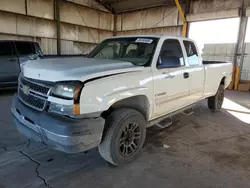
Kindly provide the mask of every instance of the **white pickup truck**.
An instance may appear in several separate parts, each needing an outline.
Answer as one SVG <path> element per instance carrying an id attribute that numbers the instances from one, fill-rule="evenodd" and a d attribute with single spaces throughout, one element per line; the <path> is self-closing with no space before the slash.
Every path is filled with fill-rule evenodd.
<path id="1" fill-rule="evenodd" d="M 146 135 L 146 128 L 153 125 L 165 127 L 171 124 L 171 116 L 177 112 L 189 113 L 193 104 L 204 99 L 208 99 L 208 107 L 213 111 L 218 111 L 222 106 L 225 90 L 231 81 L 232 71 L 232 64 L 225 62 L 203 62 L 194 41 L 186 38 L 156 35 L 130 36 L 113 37 L 102 42 L 85 58 L 64 58 L 39 60 L 27 63 L 19 77 L 18 94 L 13 98 L 12 111 L 14 122 L 20 132 L 30 138 L 61 151 L 69 153 L 75 153 L 85 151 L 97 146 L 102 157 L 107 161 L 115 165 L 122 165 L 135 159 L 141 151 Z"/>

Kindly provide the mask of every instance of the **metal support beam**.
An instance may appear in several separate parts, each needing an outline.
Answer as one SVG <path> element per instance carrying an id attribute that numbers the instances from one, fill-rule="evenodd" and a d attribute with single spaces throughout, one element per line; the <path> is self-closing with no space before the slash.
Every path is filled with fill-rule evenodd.
<path id="1" fill-rule="evenodd" d="M 116 36 L 117 34 L 117 14 L 114 14 L 114 23 L 113 36 Z"/>
<path id="2" fill-rule="evenodd" d="M 185 3 L 185 19 L 186 17 L 190 12 L 191 6 L 191 0 L 186 0 Z M 189 35 L 189 31 L 190 27 L 189 29 L 189 23 L 187 22 L 186 36 L 188 37 Z"/>
<path id="3" fill-rule="evenodd" d="M 25 14 L 28 15 L 27 0 L 25 0 Z"/>
<path id="4" fill-rule="evenodd" d="M 55 6 L 55 17 L 56 23 L 57 39 L 57 55 L 61 55 L 61 31 L 60 33 L 61 29 L 60 14 L 60 10 L 61 0 L 54 0 Z"/>
<path id="5" fill-rule="evenodd" d="M 113 8 L 108 4 L 107 4 L 101 0 L 95 0 L 97 3 L 103 6 L 109 11 L 113 14 L 115 14 L 115 12 Z"/>
<path id="6" fill-rule="evenodd" d="M 241 13 L 239 29 L 237 42 L 236 47 L 236 51 L 234 59 L 234 66 L 235 72 L 233 76 L 234 86 L 234 90 L 236 90 L 238 89 L 239 81 L 240 83 L 241 72 L 243 65 L 245 49 L 245 40 L 247 28 L 248 18 L 245 14 L 246 12 L 246 8 L 243 3 Z"/>
<path id="7" fill-rule="evenodd" d="M 178 9 L 178 11 L 183 22 L 182 35 L 182 36 L 186 37 L 187 35 L 187 23 L 185 15 L 179 2 L 179 0 L 174 0 L 176 5 Z"/>

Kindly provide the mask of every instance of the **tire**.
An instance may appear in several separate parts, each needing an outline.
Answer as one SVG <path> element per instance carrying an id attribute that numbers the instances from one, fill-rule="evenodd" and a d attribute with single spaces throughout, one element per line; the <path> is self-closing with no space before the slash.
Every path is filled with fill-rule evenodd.
<path id="1" fill-rule="evenodd" d="M 224 85 L 220 85 L 216 94 L 217 95 L 208 98 L 208 108 L 209 108 L 211 112 L 216 112 L 220 110 L 222 106 L 224 99 Z"/>
<path id="2" fill-rule="evenodd" d="M 127 108 L 121 108 L 123 109 L 118 109 L 111 113 L 106 120 L 105 124 L 105 128 L 102 142 L 98 147 L 99 152 L 104 159 L 108 162 L 116 166 L 123 165 L 132 161 L 136 159 L 140 153 L 142 149 L 145 140 L 146 134 L 146 121 L 142 114 L 135 110 Z"/>

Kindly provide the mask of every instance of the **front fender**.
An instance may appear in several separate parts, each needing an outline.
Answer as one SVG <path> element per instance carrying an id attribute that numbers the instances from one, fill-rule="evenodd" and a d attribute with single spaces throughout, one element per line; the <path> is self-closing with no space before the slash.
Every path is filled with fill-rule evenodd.
<path id="1" fill-rule="evenodd" d="M 83 89 L 81 94 L 80 101 L 80 112 L 81 114 L 97 112 L 102 112 L 107 110 L 115 103 L 124 99 L 129 98 L 135 96 L 139 96 L 141 95 L 146 96 L 149 102 L 150 106 L 152 106 L 153 86 L 152 81 L 144 82 L 140 85 L 142 79 L 145 79 L 145 75 L 141 78 L 132 74 L 129 76 L 116 76 L 113 78 L 107 78 L 96 81 L 95 82 L 86 84 Z"/>

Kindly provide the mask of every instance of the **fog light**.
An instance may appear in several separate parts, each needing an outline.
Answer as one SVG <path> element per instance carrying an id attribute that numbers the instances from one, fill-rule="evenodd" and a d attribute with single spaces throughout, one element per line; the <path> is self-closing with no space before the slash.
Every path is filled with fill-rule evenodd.
<path id="1" fill-rule="evenodd" d="M 51 103 L 49 107 L 49 111 L 52 112 L 64 115 L 72 115 L 73 113 L 73 105 L 64 105 L 56 103 Z"/>

